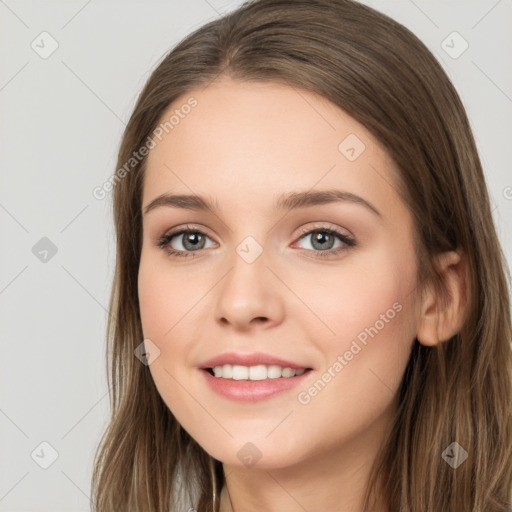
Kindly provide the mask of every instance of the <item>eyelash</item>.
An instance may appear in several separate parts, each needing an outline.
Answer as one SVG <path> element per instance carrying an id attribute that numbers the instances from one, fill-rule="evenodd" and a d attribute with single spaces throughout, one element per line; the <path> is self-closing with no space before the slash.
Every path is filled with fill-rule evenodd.
<path id="1" fill-rule="evenodd" d="M 302 231 L 299 236 L 299 240 L 314 233 L 326 233 L 336 237 L 346 245 L 344 246 L 323 251 L 317 250 L 302 249 L 303 251 L 316 253 L 316 257 L 321 257 L 334 256 L 348 249 L 357 245 L 355 239 L 340 232 L 334 229 L 325 227 L 320 227 L 312 229 L 307 229 Z M 196 252 L 200 252 L 200 250 L 196 251 L 183 251 L 172 249 L 169 244 L 174 237 L 187 233 L 197 233 L 208 238 L 208 235 L 199 229 L 195 228 L 193 229 L 187 227 L 165 235 L 158 239 L 156 245 L 166 251 L 169 256 L 186 257 L 194 257 Z"/>

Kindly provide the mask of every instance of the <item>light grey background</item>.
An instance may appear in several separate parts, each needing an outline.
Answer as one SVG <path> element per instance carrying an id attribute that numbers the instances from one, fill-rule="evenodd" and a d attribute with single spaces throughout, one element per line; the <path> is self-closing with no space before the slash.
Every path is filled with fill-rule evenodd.
<path id="1" fill-rule="evenodd" d="M 195 28 L 242 3 L 216 0 L 162 1 L 0 1 L 0 160 L 1 180 L 0 196 L 1 246 L 0 307 L 2 335 L 0 418 L 0 511 L 89 511 L 89 489 L 93 454 L 107 421 L 109 408 L 104 365 L 104 338 L 115 251 L 109 199 L 95 200 L 91 191 L 105 182 L 115 170 L 116 153 L 123 129 L 137 96 L 152 70 L 174 44 Z M 512 0 L 383 0 L 364 1 L 404 23 L 431 48 L 451 77 L 466 106 L 479 147 L 494 208 L 493 212 L 508 261 L 512 261 L 511 219 L 512 215 L 512 65 Z M 58 248 L 55 255 L 43 253 L 45 236 Z M 59 44 L 56 52 L 44 59 L 40 55 L 51 50 L 52 37 Z M 52 448 L 40 443 L 47 442 L 59 455 L 46 470 L 39 465 L 52 462 Z M 465 42 L 453 33 L 458 32 L 470 47 L 456 59 Z"/>

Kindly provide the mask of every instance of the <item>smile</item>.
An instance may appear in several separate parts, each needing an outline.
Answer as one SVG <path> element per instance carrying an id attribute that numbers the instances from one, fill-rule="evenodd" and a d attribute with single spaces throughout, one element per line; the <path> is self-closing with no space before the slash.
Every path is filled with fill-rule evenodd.
<path id="1" fill-rule="evenodd" d="M 306 368 L 294 369 L 287 367 L 282 367 L 278 365 L 261 365 L 249 366 L 225 364 L 221 366 L 217 366 L 207 369 L 211 374 L 218 378 L 237 380 L 244 380 L 259 381 L 269 379 L 288 378 L 302 375 L 307 369 Z"/>
<path id="2" fill-rule="evenodd" d="M 290 391 L 300 385 L 313 373 L 311 369 L 294 369 L 272 365 L 259 365 L 250 367 L 235 365 L 224 365 L 211 368 L 204 368 L 200 370 L 209 388 L 222 397 L 239 402 L 256 402 L 280 395 L 284 396 L 286 391 Z M 223 374 L 226 367 L 226 375 Z"/>

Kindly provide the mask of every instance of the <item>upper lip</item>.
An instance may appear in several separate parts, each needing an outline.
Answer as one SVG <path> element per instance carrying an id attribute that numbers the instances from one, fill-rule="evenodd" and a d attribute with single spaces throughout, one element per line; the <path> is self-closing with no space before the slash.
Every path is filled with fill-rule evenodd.
<path id="1" fill-rule="evenodd" d="M 226 352 L 205 361 L 199 364 L 199 368 L 207 369 L 217 366 L 222 366 L 226 364 L 246 366 L 267 365 L 277 365 L 284 368 L 286 367 L 294 369 L 310 368 L 309 366 L 291 361 L 272 355 L 259 352 L 251 353 L 245 353 Z"/>

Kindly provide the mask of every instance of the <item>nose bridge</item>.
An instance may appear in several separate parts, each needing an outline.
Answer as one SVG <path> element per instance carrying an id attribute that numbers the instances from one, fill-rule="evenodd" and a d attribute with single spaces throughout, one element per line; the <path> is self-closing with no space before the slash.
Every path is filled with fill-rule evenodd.
<path id="1" fill-rule="evenodd" d="M 265 318 L 269 320 L 277 320 L 282 312 L 282 308 L 280 295 L 275 288 L 276 283 L 272 282 L 272 274 L 266 267 L 268 261 L 264 247 L 251 235 L 247 236 L 237 245 L 230 261 L 230 270 L 225 277 L 223 284 L 221 285 L 217 301 L 217 317 L 237 325 L 248 324 L 255 318 Z"/>
<path id="2" fill-rule="evenodd" d="M 268 283 L 265 275 L 267 259 L 264 247 L 251 236 L 247 236 L 236 246 L 230 262 L 231 270 L 227 276 L 227 281 L 224 292 L 236 295 L 239 299 L 248 302 L 252 302 L 267 291 L 265 289 Z"/>

